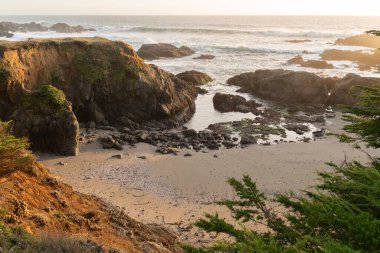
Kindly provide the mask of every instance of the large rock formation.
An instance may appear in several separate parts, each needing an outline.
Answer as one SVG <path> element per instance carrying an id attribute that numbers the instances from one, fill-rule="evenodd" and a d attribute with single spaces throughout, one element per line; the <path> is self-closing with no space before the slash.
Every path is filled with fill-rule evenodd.
<path id="1" fill-rule="evenodd" d="M 363 35 L 358 35 L 346 38 L 340 38 L 336 40 L 335 44 L 340 45 L 356 46 L 360 46 L 372 48 L 376 49 L 380 48 L 380 37 L 368 34 L 361 34 Z"/>
<path id="2" fill-rule="evenodd" d="M 337 81 L 335 88 L 332 92 L 329 98 L 328 102 L 331 104 L 335 104 L 352 105 L 358 102 L 358 97 L 361 93 L 359 86 L 371 87 L 376 86 L 380 86 L 380 78 L 366 77 L 362 77 L 358 75 L 354 74 L 348 74 L 343 78 Z"/>
<path id="3" fill-rule="evenodd" d="M 321 54 L 321 58 L 324 60 L 347 61 L 351 61 L 357 64 L 360 70 L 370 70 L 373 68 L 380 70 L 380 50 L 373 50 L 372 52 L 368 52 L 359 50 L 355 51 L 344 50 L 330 49 L 331 50 L 326 50 Z"/>
<path id="4" fill-rule="evenodd" d="M 173 126 L 183 123 L 189 119 L 195 111 L 196 88 L 173 75 L 143 61 L 129 45 L 121 42 L 115 42 L 100 38 L 84 38 L 80 39 L 34 40 L 23 42 L 0 42 L 0 119 L 9 119 L 14 107 L 19 105 L 18 94 L 37 90 L 44 85 L 51 84 L 64 92 L 68 100 L 72 103 L 73 111 L 80 122 L 87 122 L 92 121 L 98 124 L 106 124 L 127 126 L 133 122 L 142 123 L 161 122 L 168 126 Z M 13 87 L 22 87 L 17 90 Z"/>
<path id="5" fill-rule="evenodd" d="M 165 43 L 159 43 L 157 44 L 146 44 L 142 45 L 140 49 L 137 52 L 140 57 L 147 60 L 153 60 L 163 58 L 179 58 L 191 55 L 195 53 L 193 50 L 188 47 L 184 46 L 180 47 L 179 48 L 173 45 Z"/>
<path id="6" fill-rule="evenodd" d="M 176 75 L 179 79 L 183 80 L 196 86 L 201 86 L 210 82 L 213 80 L 210 76 L 205 73 L 200 72 L 198 71 L 192 70 L 190 71 L 186 71 Z"/>
<path id="7" fill-rule="evenodd" d="M 300 104 L 301 105 L 335 105 L 340 104 L 351 105 L 358 102 L 358 96 L 362 91 L 356 86 L 364 86 L 371 87 L 380 85 L 380 78 L 364 77 L 352 74 L 348 74 L 343 78 L 337 78 L 321 77 L 315 74 L 306 72 L 298 72 L 278 69 L 276 70 L 258 70 L 254 72 L 244 73 L 229 79 L 228 84 L 243 87 L 238 91 L 247 92 L 262 98 L 278 102 L 284 105 Z"/>
<path id="8" fill-rule="evenodd" d="M 252 72 L 241 74 L 231 78 L 227 81 L 229 85 L 234 85 L 242 87 L 239 91 L 252 93 L 254 95 L 262 98 L 276 101 L 285 104 L 299 103 L 302 104 L 323 104 L 327 102 L 331 88 L 334 82 L 331 78 L 322 78 L 315 74 L 306 72 L 298 72 L 278 69 L 276 70 L 259 70 Z"/>
<path id="9" fill-rule="evenodd" d="M 27 137 L 31 142 L 31 146 L 33 150 L 46 151 L 64 155 L 78 155 L 78 149 L 79 124 L 72 110 L 71 105 L 66 99 L 63 92 L 47 84 L 34 92 L 26 92 L 20 97 L 20 102 L 15 105 L 11 110 L 9 114 L 9 118 L 13 123 L 13 131 L 16 136 L 21 137 Z"/>

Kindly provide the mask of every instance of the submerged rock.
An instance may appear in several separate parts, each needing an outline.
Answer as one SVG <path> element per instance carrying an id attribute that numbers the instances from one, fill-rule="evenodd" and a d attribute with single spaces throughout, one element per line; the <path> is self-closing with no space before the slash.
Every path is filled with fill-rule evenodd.
<path id="1" fill-rule="evenodd" d="M 207 60 L 209 60 L 214 59 L 215 57 L 214 55 L 208 54 L 203 54 L 197 57 L 192 58 L 194 59 Z"/>
<path id="2" fill-rule="evenodd" d="M 313 42 L 311 40 L 307 39 L 301 39 L 299 40 L 296 39 L 292 40 L 287 40 L 284 42 L 293 43 L 302 43 Z"/>
<path id="3" fill-rule="evenodd" d="M 188 47 L 184 46 L 180 47 L 179 48 L 173 45 L 165 43 L 159 43 L 157 44 L 143 44 L 139 50 L 137 52 L 140 57 L 147 60 L 153 60 L 163 58 L 179 58 L 187 56 L 189 56 L 195 53 L 193 50 Z"/>
<path id="4" fill-rule="evenodd" d="M 176 75 L 178 78 L 182 80 L 192 84 L 196 86 L 201 86 L 206 84 L 212 81 L 213 80 L 210 76 L 205 73 L 200 72 L 198 71 L 192 70 L 190 71 L 186 71 Z"/>
<path id="5" fill-rule="evenodd" d="M 302 56 L 298 56 L 288 60 L 288 64 L 292 64 L 299 65 L 303 67 L 313 68 L 320 69 L 333 69 L 334 67 L 334 65 L 327 62 L 328 61 L 320 60 L 309 60 L 305 61 Z"/>

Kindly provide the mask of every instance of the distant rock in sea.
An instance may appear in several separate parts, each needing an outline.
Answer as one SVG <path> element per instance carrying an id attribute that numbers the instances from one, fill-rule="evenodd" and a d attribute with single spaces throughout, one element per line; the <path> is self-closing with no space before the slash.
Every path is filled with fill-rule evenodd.
<path id="1" fill-rule="evenodd" d="M 11 22 L 0 22 L 0 37 L 5 37 L 10 38 L 14 36 L 13 32 L 14 33 L 19 32 L 23 33 L 32 32 L 37 32 L 54 31 L 60 33 L 79 33 L 87 31 L 95 31 L 95 29 L 89 28 L 91 29 L 87 29 L 81 26 L 71 26 L 67 24 L 63 23 L 59 23 L 52 25 L 54 26 L 48 27 L 43 25 L 35 22 L 26 23 L 22 24 Z"/>
<path id="2" fill-rule="evenodd" d="M 297 56 L 287 61 L 288 64 L 293 64 L 298 65 L 304 67 L 320 69 L 333 69 L 334 67 L 334 65 L 327 62 L 328 61 L 320 60 L 307 60 L 305 61 L 302 56 Z"/>
<path id="3" fill-rule="evenodd" d="M 67 24 L 63 23 L 57 23 L 55 24 L 49 28 L 49 30 L 54 31 L 58 33 L 80 33 L 88 31 L 97 31 L 94 29 L 87 29 L 82 26 L 71 26 Z"/>
<path id="4" fill-rule="evenodd" d="M 210 54 L 203 54 L 197 57 L 192 58 L 194 59 L 205 60 L 210 60 L 215 58 L 215 56 Z"/>
<path id="5" fill-rule="evenodd" d="M 312 41 L 308 39 L 298 40 L 294 39 L 296 40 L 287 40 L 284 42 L 295 43 L 303 43 L 312 42 Z"/>
<path id="6" fill-rule="evenodd" d="M 350 61 L 357 64 L 359 69 L 362 70 L 367 70 L 375 69 L 380 70 L 380 54 L 379 50 L 373 50 L 373 52 L 369 52 L 360 50 L 354 51 L 345 50 L 329 49 L 330 50 L 326 50 L 321 54 L 321 58 L 324 60 L 346 61 Z"/>
<path id="7" fill-rule="evenodd" d="M 376 36 L 368 34 L 361 34 L 363 35 L 358 35 L 346 38 L 340 38 L 336 40 L 335 44 L 338 45 L 357 46 L 367 47 L 376 49 L 380 48 L 380 36 Z"/>
<path id="8" fill-rule="evenodd" d="M 179 48 L 173 45 L 165 43 L 159 43 L 157 44 L 143 44 L 139 50 L 138 49 L 137 54 L 142 58 L 148 60 L 154 60 L 162 58 L 179 58 L 187 56 L 189 56 L 195 53 L 191 48 L 185 46 L 179 47 Z"/>

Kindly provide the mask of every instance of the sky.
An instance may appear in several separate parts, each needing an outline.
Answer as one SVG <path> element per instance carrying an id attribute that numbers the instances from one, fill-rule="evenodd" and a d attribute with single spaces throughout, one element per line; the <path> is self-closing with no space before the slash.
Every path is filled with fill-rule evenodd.
<path id="1" fill-rule="evenodd" d="M 376 16 L 380 15 L 380 0 L 57 0 L 0 0 L 0 15 L 347 15 Z"/>

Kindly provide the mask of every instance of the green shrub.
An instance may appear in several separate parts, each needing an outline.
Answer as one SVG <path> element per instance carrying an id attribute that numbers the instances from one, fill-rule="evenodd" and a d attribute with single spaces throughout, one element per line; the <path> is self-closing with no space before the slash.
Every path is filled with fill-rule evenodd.
<path id="1" fill-rule="evenodd" d="M 24 170 L 28 169 L 32 166 L 35 161 L 35 157 L 32 155 L 28 149 L 29 148 L 29 144 L 27 140 L 14 137 L 14 136 L 9 133 L 9 123 L 5 123 L 0 121 L 0 177 L 4 176 L 19 170 Z"/>
<path id="2" fill-rule="evenodd" d="M 372 161 L 368 166 L 357 162 L 347 163 L 340 166 L 333 164 L 328 164 L 333 168 L 333 172 L 320 173 L 320 183 L 313 190 L 304 192 L 301 196 L 290 193 L 277 195 L 275 199 L 269 199 L 260 191 L 250 177 L 244 176 L 241 181 L 231 178 L 228 181 L 236 193 L 238 198 L 234 200 L 225 200 L 218 203 L 227 207 L 231 212 L 234 219 L 242 224 L 248 222 L 259 224 L 263 224 L 269 228 L 269 232 L 261 233 L 243 226 L 235 226 L 228 223 L 217 215 L 208 215 L 194 224 L 208 232 L 226 233 L 233 238 L 233 242 L 215 242 L 214 246 L 203 248 L 197 248 L 187 245 L 182 247 L 188 252 L 314 252 L 344 253 L 349 252 L 380 252 L 380 163 L 378 158 L 373 158 L 367 154 Z M 365 142 L 369 147 L 380 148 L 380 87 L 373 88 L 362 88 L 363 90 L 360 103 L 348 109 L 343 118 L 350 123 L 344 129 L 355 136 L 342 135 L 341 141 L 350 142 L 355 141 L 355 147 L 359 147 L 360 142 Z M 279 214 L 269 206 L 270 202 L 275 202 L 287 210 L 285 214 Z"/>
<path id="3" fill-rule="evenodd" d="M 23 107 L 27 108 L 31 108 L 35 113 L 39 113 L 44 110 L 49 109 L 58 112 L 65 112 L 67 105 L 67 101 L 64 92 L 58 89 L 51 85 L 44 85 L 39 89 L 26 96 L 24 99 Z"/>

